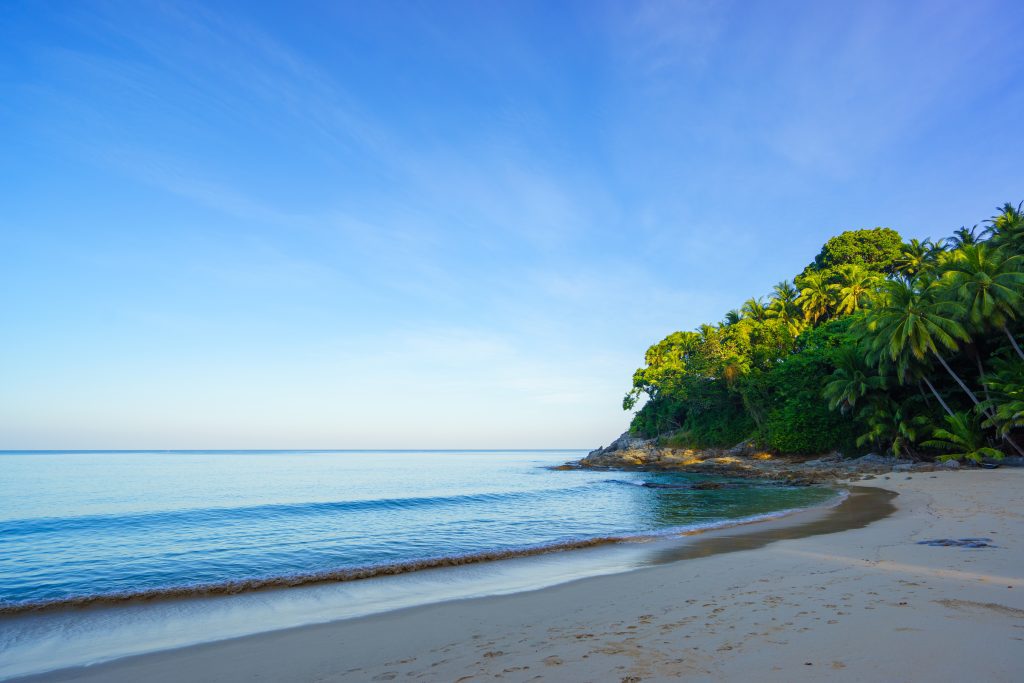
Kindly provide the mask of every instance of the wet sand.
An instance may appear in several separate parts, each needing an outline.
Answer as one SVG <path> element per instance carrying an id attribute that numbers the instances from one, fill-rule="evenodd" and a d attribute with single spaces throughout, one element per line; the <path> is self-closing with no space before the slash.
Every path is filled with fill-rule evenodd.
<path id="1" fill-rule="evenodd" d="M 332 623 L 302 627 L 58 671 L 24 680 L 129 681 L 509 680 L 590 681 L 721 680 L 1016 681 L 1024 677 L 1024 524 L 1024 471 L 1004 470 L 894 475 L 869 483 L 900 494 L 856 490 L 841 507 L 706 535 L 659 553 L 652 566 L 621 574 L 590 578 L 531 592 L 441 603 Z M 921 539 L 987 537 L 998 547 L 973 549 L 919 545 Z"/>

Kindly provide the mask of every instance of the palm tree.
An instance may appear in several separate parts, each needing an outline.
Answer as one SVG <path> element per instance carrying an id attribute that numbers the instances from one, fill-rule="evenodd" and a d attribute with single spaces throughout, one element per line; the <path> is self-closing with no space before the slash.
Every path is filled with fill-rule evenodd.
<path id="1" fill-rule="evenodd" d="M 955 250 L 965 246 L 973 245 L 981 243 L 981 238 L 977 233 L 977 227 L 976 225 L 969 229 L 963 226 L 955 231 L 953 235 L 945 240 L 943 246 L 950 250 Z"/>
<path id="2" fill-rule="evenodd" d="M 944 416 L 948 428 L 938 428 L 933 431 L 933 438 L 922 443 L 923 446 L 948 451 L 938 456 L 939 461 L 965 459 L 980 463 L 985 456 L 997 460 L 1004 458 L 1004 453 L 989 446 L 978 426 L 976 417 L 965 413 Z"/>
<path id="3" fill-rule="evenodd" d="M 748 299 L 742 306 L 741 311 L 745 318 L 758 322 L 764 322 L 767 318 L 767 310 L 762 297 Z"/>
<path id="4" fill-rule="evenodd" d="M 993 243 L 998 245 L 1009 244 L 1019 247 L 1024 241 L 1024 201 L 1015 207 L 1008 202 L 1001 207 L 996 208 L 1000 213 L 987 221 L 988 225 L 985 229 L 985 233 L 990 237 Z"/>
<path id="5" fill-rule="evenodd" d="M 857 331 L 868 342 L 872 358 L 876 360 L 887 358 L 895 364 L 898 379 L 903 382 L 914 360 L 921 360 L 930 355 L 938 361 L 979 409 L 984 410 L 979 399 L 949 365 L 940 352 L 940 348 L 951 351 L 958 351 L 960 342 L 969 342 L 970 338 L 960 321 L 966 316 L 965 307 L 960 302 L 939 296 L 940 282 L 933 280 L 921 287 L 905 280 L 889 280 L 884 283 L 884 295 L 881 303 L 872 309 Z M 941 397 L 924 373 L 922 377 L 940 403 L 950 412 Z M 1024 451 L 1007 436 L 1006 440 L 1023 456 Z"/>
<path id="6" fill-rule="evenodd" d="M 938 254 L 942 250 L 934 243 L 928 239 L 921 241 L 912 238 L 909 243 L 904 244 L 900 256 L 894 261 L 894 267 L 896 271 L 905 277 L 913 277 L 934 267 Z"/>
<path id="7" fill-rule="evenodd" d="M 929 429 L 931 425 L 929 418 L 923 415 L 905 416 L 906 406 L 900 404 L 883 395 L 877 395 L 861 413 L 860 418 L 867 426 L 867 431 L 856 438 L 856 445 L 861 446 L 871 444 L 895 456 L 911 453 L 922 429 Z"/>
<path id="8" fill-rule="evenodd" d="M 984 383 L 994 396 L 982 404 L 994 411 L 994 416 L 984 422 L 984 426 L 995 427 L 1001 435 L 1007 435 L 1015 427 L 1024 427 L 1024 362 L 1009 363 L 1005 361 L 997 364 L 996 369 Z"/>
<path id="9" fill-rule="evenodd" d="M 730 326 L 739 323 L 742 318 L 742 315 L 738 309 L 732 309 L 726 313 L 723 322 L 723 326 Z"/>
<path id="10" fill-rule="evenodd" d="M 948 365 L 940 352 L 940 347 L 950 351 L 959 350 L 959 343 L 970 339 L 957 317 L 962 308 L 958 303 L 936 297 L 933 284 L 920 289 L 907 280 L 887 280 L 883 285 L 883 295 L 880 301 L 858 325 L 857 330 L 868 344 L 870 357 L 877 362 L 884 358 L 893 362 L 899 381 L 903 383 L 913 360 L 922 360 L 929 354 L 934 356 L 977 404 L 977 398 Z"/>
<path id="11" fill-rule="evenodd" d="M 790 335 L 794 337 L 800 333 L 804 328 L 801 309 L 795 304 L 800 292 L 788 281 L 783 281 L 774 286 L 772 299 L 766 312 L 766 317 L 779 320 L 786 328 Z"/>
<path id="12" fill-rule="evenodd" d="M 843 413 L 854 408 L 859 399 L 869 392 L 884 389 L 884 378 L 866 364 L 861 349 L 856 345 L 849 345 L 841 348 L 834 361 L 836 368 L 823 390 L 824 397 L 828 400 L 830 409 L 834 410 L 840 408 Z"/>
<path id="13" fill-rule="evenodd" d="M 1007 326 L 1007 320 L 1015 318 L 1017 313 L 1024 309 L 1024 255 L 1004 257 L 1002 250 L 992 249 L 985 244 L 963 246 L 955 252 L 954 256 L 946 266 L 944 281 L 953 296 L 966 306 L 970 322 L 979 329 L 994 328 L 1001 329 L 1006 335 L 1017 354 L 1024 360 L 1024 353 Z"/>
<path id="14" fill-rule="evenodd" d="M 829 282 L 827 277 L 820 271 L 810 271 L 805 275 L 798 277 L 797 284 L 800 288 L 800 295 L 795 302 L 801 307 L 805 318 L 813 324 L 822 318 L 827 317 L 834 305 L 836 292 L 838 286 Z"/>
<path id="15" fill-rule="evenodd" d="M 790 281 L 784 280 L 776 284 L 773 288 L 773 299 L 784 302 L 788 304 L 794 303 L 799 295 L 798 291 Z"/>
<path id="16" fill-rule="evenodd" d="M 869 302 L 877 287 L 879 275 L 859 265 L 853 264 L 847 264 L 839 267 L 840 280 L 838 294 L 837 313 L 848 314 L 856 312 Z"/>

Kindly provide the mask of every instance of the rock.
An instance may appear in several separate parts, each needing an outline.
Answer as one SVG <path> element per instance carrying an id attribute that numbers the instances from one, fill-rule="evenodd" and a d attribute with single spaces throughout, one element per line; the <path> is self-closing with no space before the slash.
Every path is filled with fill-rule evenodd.
<path id="1" fill-rule="evenodd" d="M 1012 467 L 1024 467 L 1024 456 L 1005 456 L 1000 462 L 1002 465 Z"/>
<path id="2" fill-rule="evenodd" d="M 638 449 L 653 443 L 655 439 L 646 439 L 632 435 L 627 431 L 614 440 L 605 451 L 629 450 Z"/>
<path id="3" fill-rule="evenodd" d="M 725 451 L 726 455 L 734 457 L 748 457 L 754 455 L 758 450 L 756 445 L 753 440 L 742 442 Z"/>
<path id="4" fill-rule="evenodd" d="M 936 463 L 936 468 L 950 470 L 958 470 L 961 466 L 959 462 L 955 460 L 948 460 Z"/>
<path id="5" fill-rule="evenodd" d="M 725 488 L 725 485 L 723 483 L 715 482 L 699 482 L 694 484 L 693 484 L 691 488 L 697 490 L 712 490 Z"/>
<path id="6" fill-rule="evenodd" d="M 870 454 L 857 458 L 845 458 L 839 453 L 832 453 L 808 460 L 806 456 L 770 454 L 761 455 L 752 442 L 744 442 L 727 450 L 709 449 L 673 448 L 658 446 L 656 440 L 635 437 L 626 432 L 606 447 L 594 450 L 575 465 L 584 468 L 687 472 L 724 477 L 769 480 L 780 485 L 803 486 L 869 479 L 893 473 L 930 472 L 936 469 L 954 469 L 957 465 L 914 461 L 876 454 Z M 564 469 L 573 469 L 571 464 Z"/>
<path id="7" fill-rule="evenodd" d="M 646 466 L 650 464 L 655 458 L 653 451 L 654 440 L 635 437 L 627 431 L 621 435 L 606 447 L 596 449 L 592 451 L 577 464 L 582 467 L 615 468 L 624 467 L 628 468 Z"/>
<path id="8" fill-rule="evenodd" d="M 837 452 L 833 452 L 815 460 L 811 460 L 804 463 L 807 466 L 812 466 L 816 467 L 820 466 L 831 465 L 841 462 L 843 459 L 842 455 Z"/>
<path id="9" fill-rule="evenodd" d="M 627 431 L 614 440 L 609 446 L 596 449 L 590 452 L 585 460 L 591 458 L 613 453 L 650 447 L 654 444 L 654 439 L 645 439 L 638 437 L 632 435 Z"/>
<path id="10" fill-rule="evenodd" d="M 874 464 L 881 465 L 886 465 L 891 464 L 893 459 L 888 457 L 872 453 L 852 460 L 851 463 L 856 466 L 863 465 L 870 465 Z"/>

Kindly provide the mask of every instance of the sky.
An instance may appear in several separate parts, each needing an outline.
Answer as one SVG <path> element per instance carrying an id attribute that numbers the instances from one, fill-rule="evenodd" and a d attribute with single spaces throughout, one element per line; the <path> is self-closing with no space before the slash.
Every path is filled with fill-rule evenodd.
<path id="1" fill-rule="evenodd" d="M 827 238 L 843 230 L 888 225 L 907 237 L 940 237 L 993 215 L 997 203 L 1024 201 L 1024 4 L 1017 2 L 756 2 L 150 2 L 4 2 L 0 18 L 0 449 L 211 448 L 592 448 L 609 442 L 629 425 L 620 402 L 648 346 L 675 330 L 695 328 L 801 271 Z"/>

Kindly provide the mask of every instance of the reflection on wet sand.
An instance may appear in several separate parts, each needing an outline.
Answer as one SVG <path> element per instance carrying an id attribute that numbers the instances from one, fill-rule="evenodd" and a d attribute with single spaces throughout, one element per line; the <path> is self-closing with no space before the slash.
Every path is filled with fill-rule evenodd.
<path id="1" fill-rule="evenodd" d="M 896 509 L 892 501 L 898 494 L 886 490 L 854 486 L 849 488 L 849 495 L 840 503 L 832 507 L 816 509 L 770 522 L 764 522 L 753 525 L 742 525 L 718 531 L 714 534 L 702 534 L 691 543 L 661 549 L 650 557 L 650 564 L 660 564 L 724 553 L 760 548 L 772 542 L 861 528 L 892 514 Z"/>

